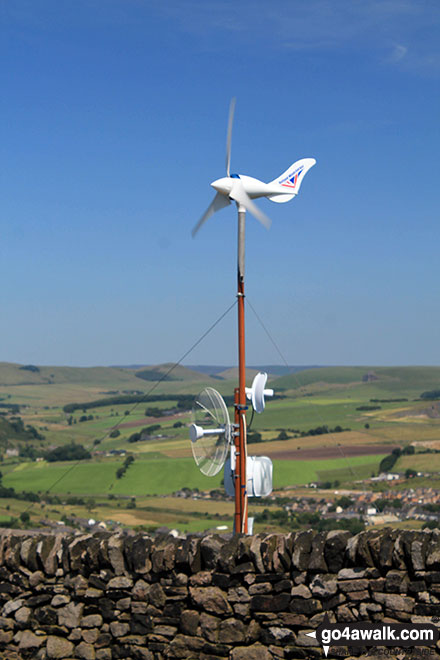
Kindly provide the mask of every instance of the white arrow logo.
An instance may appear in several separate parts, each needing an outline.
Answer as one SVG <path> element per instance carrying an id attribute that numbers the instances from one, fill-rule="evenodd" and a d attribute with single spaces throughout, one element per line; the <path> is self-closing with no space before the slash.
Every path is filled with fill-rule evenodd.
<path id="1" fill-rule="evenodd" d="M 323 648 L 325 656 L 327 657 L 330 646 L 328 645 L 323 645 Z M 316 631 L 314 631 L 310 633 L 306 633 L 307 636 L 311 637 L 316 639 Z"/>

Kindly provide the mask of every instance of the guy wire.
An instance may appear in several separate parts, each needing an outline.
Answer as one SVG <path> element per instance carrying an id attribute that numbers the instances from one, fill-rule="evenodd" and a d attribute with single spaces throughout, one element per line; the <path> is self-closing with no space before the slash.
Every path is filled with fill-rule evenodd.
<path id="1" fill-rule="evenodd" d="M 145 395 L 130 408 L 128 414 L 109 429 L 99 440 L 101 442 L 105 439 L 125 421 L 126 417 L 133 413 L 133 412 L 140 403 L 144 403 L 148 397 L 167 377 L 206 337 L 223 319 L 232 309 L 237 303 L 236 298 L 234 301 L 217 319 L 181 357 L 178 361 L 173 364 L 161 377 L 158 381 L 155 381 L 151 388 L 145 393 Z M 52 489 L 68 474 L 76 468 L 82 459 L 79 459 L 71 466 L 52 484 L 48 487 L 44 493 L 44 495 L 49 494 Z M 35 503 L 33 502 L 22 512 L 29 512 L 33 507 Z"/>
<path id="2" fill-rule="evenodd" d="M 288 369 L 290 367 L 281 351 L 262 320 L 251 303 L 248 296 L 247 296 L 246 300 L 251 309 L 271 342 L 277 351 L 285 365 Z M 336 445 L 339 451 L 346 462 L 349 470 L 354 478 L 358 480 L 360 478 L 352 467 L 340 444 L 336 440 L 333 433 L 330 432 L 327 434 Z M 325 426 L 324 421 L 320 414 L 318 406 L 315 406 L 315 414 L 322 426 Z M 301 383 L 294 371 L 292 374 L 299 388 L 302 387 Z"/>

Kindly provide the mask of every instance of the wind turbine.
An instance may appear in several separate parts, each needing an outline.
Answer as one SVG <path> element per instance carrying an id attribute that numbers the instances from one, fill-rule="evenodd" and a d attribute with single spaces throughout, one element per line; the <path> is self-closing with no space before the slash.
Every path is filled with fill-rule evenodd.
<path id="1" fill-rule="evenodd" d="M 232 131 L 236 100 L 234 97 L 230 103 L 226 145 L 226 176 L 212 182 L 211 186 L 217 191 L 213 200 L 192 231 L 193 238 L 204 223 L 216 212 L 229 205 L 232 201 L 236 202 L 238 213 L 238 239 L 237 282 L 238 318 L 238 350 L 239 384 L 235 391 L 235 427 L 239 430 L 234 434 L 235 448 L 235 469 L 234 478 L 235 500 L 235 515 L 234 522 L 235 532 L 248 533 L 247 509 L 246 474 L 247 453 L 246 442 L 246 424 L 247 396 L 245 378 L 245 344 L 244 275 L 245 253 L 245 216 L 247 210 L 269 230 L 272 221 L 260 210 L 252 200 L 261 197 L 266 197 L 275 203 L 284 203 L 294 198 L 298 193 L 303 179 L 308 170 L 315 165 L 316 159 L 306 158 L 296 161 L 282 174 L 268 184 L 249 176 L 230 173 Z M 193 433 L 198 432 L 196 427 Z"/>
<path id="2" fill-rule="evenodd" d="M 271 219 L 256 206 L 252 200 L 261 197 L 266 197 L 275 203 L 286 203 L 298 194 L 303 178 L 307 172 L 317 161 L 312 158 L 307 158 L 296 161 L 282 174 L 272 181 L 267 183 L 246 175 L 230 173 L 232 131 L 236 99 L 233 98 L 230 105 L 226 147 L 226 176 L 216 180 L 210 184 L 217 192 L 213 200 L 192 231 L 193 238 L 204 223 L 216 212 L 229 205 L 234 200 L 238 207 L 243 207 L 243 211 L 248 211 L 268 229 L 271 225 Z"/>

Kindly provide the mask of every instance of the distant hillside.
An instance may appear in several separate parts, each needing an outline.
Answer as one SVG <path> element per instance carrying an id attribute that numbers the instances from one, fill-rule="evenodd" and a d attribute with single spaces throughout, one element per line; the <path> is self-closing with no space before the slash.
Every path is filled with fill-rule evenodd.
<path id="1" fill-rule="evenodd" d="M 409 396 L 413 398 L 419 397 L 423 392 L 440 389 L 440 367 L 377 367 L 373 366 L 333 367 L 262 365 L 258 367 L 248 366 L 246 379 L 248 386 L 259 370 L 268 372 L 272 388 L 287 390 L 296 390 L 302 387 L 321 389 L 327 385 L 331 388 L 340 387 L 368 387 L 377 390 L 376 394 Z M 86 386 L 94 387 L 104 393 L 130 392 L 134 390 L 147 391 L 151 383 L 158 382 L 170 369 L 173 363 L 145 366 L 135 369 L 120 367 L 83 367 L 24 365 L 2 362 L 0 366 L 0 386 L 39 385 L 58 385 Z M 179 365 L 173 369 L 164 380 L 164 391 L 179 393 L 194 391 L 203 385 L 210 385 L 221 390 L 230 386 L 230 381 L 238 381 L 238 367 L 200 366 L 191 368 Z M 291 369 L 291 373 L 284 372 Z"/>
<path id="2" fill-rule="evenodd" d="M 0 385 L 31 385 L 54 384 L 99 384 L 103 386 L 120 383 L 120 385 L 133 386 L 140 383 L 135 378 L 132 371 L 119 368 L 107 367 L 82 367 L 52 366 L 24 365 L 0 362 Z"/>
<path id="3" fill-rule="evenodd" d="M 362 377 L 372 369 L 369 367 L 322 367 L 311 370 L 304 371 L 299 374 L 289 374 L 278 378 L 272 383 L 274 387 L 282 387 L 286 389 L 293 389 L 315 383 L 346 384 L 356 382 L 362 382 Z"/>
<path id="4" fill-rule="evenodd" d="M 238 381 L 238 367 L 232 367 L 216 375 L 225 380 L 233 380 Z M 246 368 L 246 383 L 250 386 L 252 380 L 258 372 L 260 370 L 253 368 Z"/>
<path id="5" fill-rule="evenodd" d="M 83 367 L 24 365 L 12 363 L 0 362 L 0 386 L 67 384 L 100 385 L 98 386 L 113 388 L 117 386 L 122 389 L 135 388 L 141 386 L 142 380 L 149 381 L 157 381 L 172 367 L 172 363 L 140 367 L 136 369 L 120 367 Z M 211 380 L 206 375 L 182 366 L 176 366 L 167 377 L 165 381 L 204 382 Z"/>
<path id="6" fill-rule="evenodd" d="M 326 384 L 330 386 L 351 385 L 359 385 L 368 386 L 391 393 L 406 394 L 412 396 L 419 396 L 424 391 L 440 387 L 440 367 L 380 367 L 363 366 L 359 367 L 325 367 L 312 369 L 296 374 L 283 376 L 271 382 L 271 387 L 292 390 L 316 384 Z"/>
<path id="7" fill-rule="evenodd" d="M 248 365 L 248 369 L 258 372 L 262 371 L 267 373 L 271 376 L 282 376 L 288 374 L 295 373 L 309 369 L 314 369 L 319 367 L 316 365 L 289 366 L 281 365 Z M 215 377 L 222 377 L 222 373 L 237 367 L 214 365 L 186 365 L 190 369 L 208 375 Z"/>
<path id="8" fill-rule="evenodd" d="M 166 376 L 165 380 L 170 381 L 201 381 L 206 382 L 207 378 L 205 374 L 180 365 L 173 368 L 173 363 L 164 363 L 166 364 L 155 365 L 141 368 L 141 369 L 134 371 L 135 377 L 148 381 L 156 381 L 161 379 L 169 371 L 171 372 Z"/>

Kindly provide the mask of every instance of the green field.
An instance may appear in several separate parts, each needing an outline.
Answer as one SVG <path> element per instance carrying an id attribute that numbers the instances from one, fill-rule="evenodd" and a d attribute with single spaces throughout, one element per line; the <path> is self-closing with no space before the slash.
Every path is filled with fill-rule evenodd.
<path id="1" fill-rule="evenodd" d="M 203 491 L 220 487 L 221 475 L 209 479 L 200 473 L 192 458 L 174 459 L 160 458 L 154 457 L 137 459 L 130 467 L 121 479 L 116 478 L 116 470 L 122 466 L 123 460 L 110 460 L 87 462 L 81 462 L 77 465 L 66 463 L 25 463 L 4 474 L 3 482 L 5 486 L 14 488 L 18 491 L 27 490 L 44 493 L 48 488 L 53 493 L 68 493 L 86 495 L 126 494 L 124 495 L 168 494 L 185 487 L 198 488 Z"/>
<path id="2" fill-rule="evenodd" d="M 3 480 L 5 486 L 12 487 L 18 492 L 23 491 L 44 492 L 49 489 L 51 493 L 68 493 L 82 495 L 103 495 L 110 494 L 141 496 L 153 494 L 158 495 L 169 494 L 185 487 L 202 490 L 211 490 L 220 487 L 222 473 L 211 478 L 202 475 L 191 458 L 172 459 L 153 456 L 147 459 L 143 458 L 136 459 L 121 479 L 116 478 L 116 469 L 122 465 L 122 461 L 81 462 L 77 465 L 66 463 L 22 463 L 5 473 Z M 344 458 L 325 460 L 297 461 L 274 461 L 274 488 L 278 489 L 293 485 L 302 485 L 325 478 L 328 473 L 340 475 L 351 475 L 349 468 L 351 466 L 356 476 L 367 471 L 369 476 L 376 469 L 383 456 L 377 455 L 351 458 L 348 464 Z"/>
<path id="3" fill-rule="evenodd" d="M 305 431 L 325 424 L 331 427 L 339 425 L 353 430 L 362 429 L 365 423 L 364 415 L 355 409 L 364 402 L 359 398 L 353 400 L 345 397 L 341 399 L 327 396 L 314 396 L 316 397 L 292 399 L 288 398 L 269 402 L 263 415 L 255 416 L 252 428 L 256 430 L 268 429 L 289 428 Z"/>
<path id="4" fill-rule="evenodd" d="M 428 453 L 426 454 L 416 454 L 408 456 L 403 456 L 399 458 L 395 465 L 395 469 L 403 472 L 410 468 L 419 472 L 440 473 L 440 454 L 432 454 Z"/>

